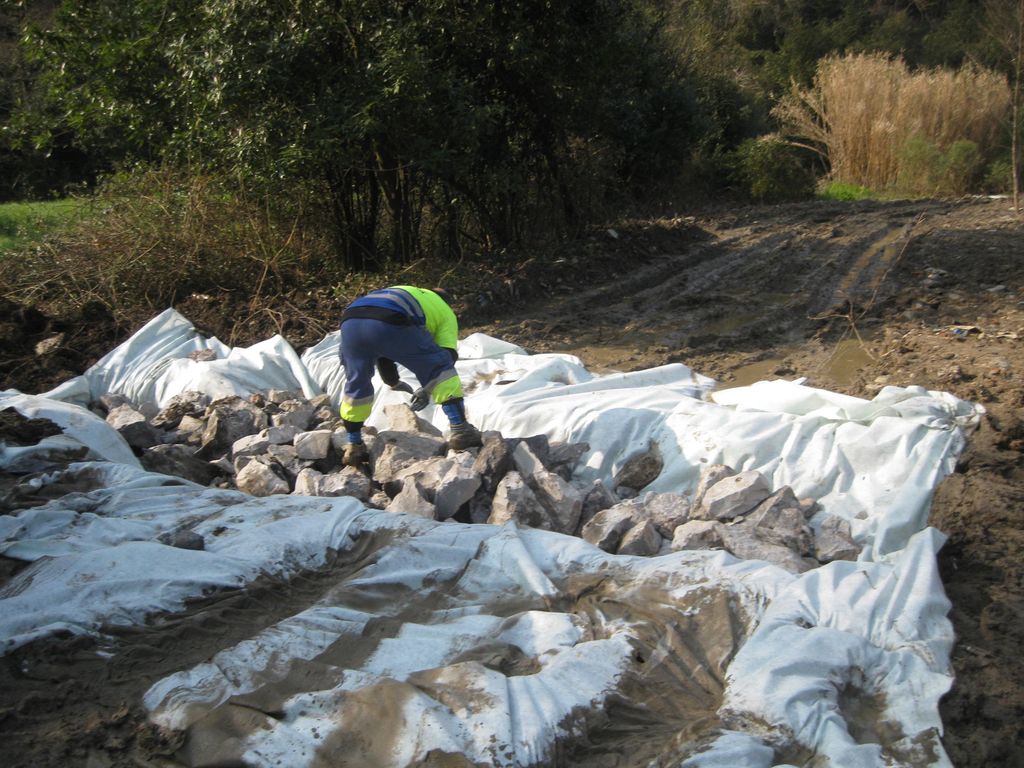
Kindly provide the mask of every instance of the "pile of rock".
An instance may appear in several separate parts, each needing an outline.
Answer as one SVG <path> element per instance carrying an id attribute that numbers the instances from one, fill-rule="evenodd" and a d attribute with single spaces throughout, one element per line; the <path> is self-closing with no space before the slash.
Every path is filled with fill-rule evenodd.
<path id="1" fill-rule="evenodd" d="M 586 444 L 553 443 L 544 436 L 505 438 L 497 432 L 483 432 L 483 447 L 462 451 L 449 451 L 441 432 L 404 405 L 386 406 L 387 429 L 364 431 L 370 459 L 365 470 L 341 466 L 346 434 L 326 395 L 309 400 L 288 392 L 272 391 L 246 399 L 234 397 L 213 401 L 198 392 L 183 392 L 156 414 L 131 405 L 123 397 L 107 396 L 101 401 L 107 420 L 134 448 L 146 468 L 209 485 L 235 488 L 256 496 L 283 494 L 354 497 L 371 507 L 439 520 L 499 524 L 507 522 L 577 535 L 608 552 L 644 556 L 690 549 L 724 549 L 741 558 L 767 560 L 796 573 L 835 559 L 853 559 L 859 554 L 846 520 L 827 516 L 815 533 L 808 522 L 818 509 L 815 500 L 797 498 L 788 486 L 773 491 L 762 474 L 716 465 L 706 468 L 693 497 L 678 493 L 640 493 L 664 468 L 655 442 L 625 461 L 608 488 L 601 480 L 584 489 L 572 478 L 577 461 L 590 449 Z"/>

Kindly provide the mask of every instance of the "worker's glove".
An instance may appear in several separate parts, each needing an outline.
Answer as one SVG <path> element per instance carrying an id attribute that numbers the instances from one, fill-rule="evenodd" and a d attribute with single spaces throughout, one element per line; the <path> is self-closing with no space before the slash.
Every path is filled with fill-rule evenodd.
<path id="1" fill-rule="evenodd" d="M 342 465 L 350 467 L 360 467 L 365 464 L 368 458 L 368 453 L 365 444 L 361 443 L 348 443 L 344 449 L 342 459 Z"/>
<path id="2" fill-rule="evenodd" d="M 391 386 L 391 389 L 395 391 L 404 392 L 410 394 L 414 394 L 414 391 L 410 384 L 403 381 L 399 381 L 399 382 Z"/>
<path id="3" fill-rule="evenodd" d="M 420 388 L 413 393 L 410 405 L 413 411 L 419 411 L 424 409 L 429 404 L 430 398 L 430 392 L 424 388 Z"/>

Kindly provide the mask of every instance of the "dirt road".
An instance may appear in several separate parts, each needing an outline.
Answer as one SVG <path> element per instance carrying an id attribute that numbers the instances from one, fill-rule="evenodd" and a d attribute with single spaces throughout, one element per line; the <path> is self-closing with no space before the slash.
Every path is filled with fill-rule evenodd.
<path id="1" fill-rule="evenodd" d="M 946 748 L 957 767 L 1024 765 L 1024 525 L 1024 222 L 1006 200 L 973 199 L 960 201 L 817 203 L 724 210 L 620 226 L 571 245 L 555 263 L 533 263 L 497 274 L 483 270 L 463 288 L 463 331 L 482 331 L 520 344 L 532 352 L 556 351 L 577 353 L 592 369 L 633 370 L 678 361 L 731 387 L 767 378 L 805 379 L 809 385 L 869 398 L 886 384 L 944 390 L 983 405 L 988 412 L 956 470 L 935 493 L 931 522 L 950 537 L 940 559 L 958 641 L 953 658 L 957 681 L 942 705 Z M 122 707 L 130 692 L 124 680 L 103 688 L 103 669 L 90 669 L 87 682 L 75 683 L 75 648 L 60 659 L 60 649 L 45 654 L 57 686 L 0 712 L 0 728 L 26 737 L 106 744 L 109 755 L 162 751 L 134 708 Z M 89 321 L 46 319 L 20 308 L 0 307 L 0 320 L 10 344 L 0 367 L 6 385 L 37 393 L 82 370 L 133 328 L 120 328 L 94 307 Z M 195 323 L 236 344 L 253 343 L 281 330 L 299 349 L 335 327 L 341 307 L 325 295 L 282 298 L 282 307 L 266 307 L 259 317 L 290 317 L 292 323 L 264 325 L 242 310 L 248 299 L 236 296 L 192 299 L 177 307 Z M 42 355 L 33 353 L 35 343 L 64 332 L 64 344 Z M 36 763 L 72 751 L 39 749 Z M 45 714 L 65 706 L 69 719 Z"/>

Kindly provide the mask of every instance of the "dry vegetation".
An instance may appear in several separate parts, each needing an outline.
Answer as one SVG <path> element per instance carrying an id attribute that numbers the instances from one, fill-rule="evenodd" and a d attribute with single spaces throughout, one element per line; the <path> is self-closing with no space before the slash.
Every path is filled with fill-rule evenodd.
<path id="1" fill-rule="evenodd" d="M 919 159 L 905 150 L 912 141 L 925 141 L 941 154 L 961 142 L 970 142 L 983 151 L 997 145 L 1005 129 L 1012 98 L 1004 75 L 969 66 L 957 71 L 938 69 L 911 72 L 903 61 L 879 54 L 828 57 L 819 63 L 812 88 L 795 88 L 774 110 L 789 134 L 823 155 L 830 165 L 832 180 L 880 190 L 893 190 L 917 175 L 917 169 L 907 167 Z M 961 193 L 956 189 L 935 189 L 932 193 Z"/>

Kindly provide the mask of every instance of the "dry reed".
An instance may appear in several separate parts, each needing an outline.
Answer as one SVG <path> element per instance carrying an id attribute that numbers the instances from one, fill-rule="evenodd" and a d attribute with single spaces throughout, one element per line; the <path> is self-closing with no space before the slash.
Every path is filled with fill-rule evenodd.
<path id="1" fill-rule="evenodd" d="M 880 190 L 896 188 L 900 174 L 901 149 L 912 139 L 923 139 L 944 152 L 957 141 L 973 141 L 984 154 L 992 149 L 1003 132 L 1011 101 L 1009 87 L 1003 75 L 969 65 L 957 71 L 942 69 L 910 71 L 902 60 L 878 53 L 827 57 L 819 62 L 813 84 L 808 90 L 795 86 L 774 111 L 794 143 L 814 149 L 829 162 L 832 180 Z"/>

